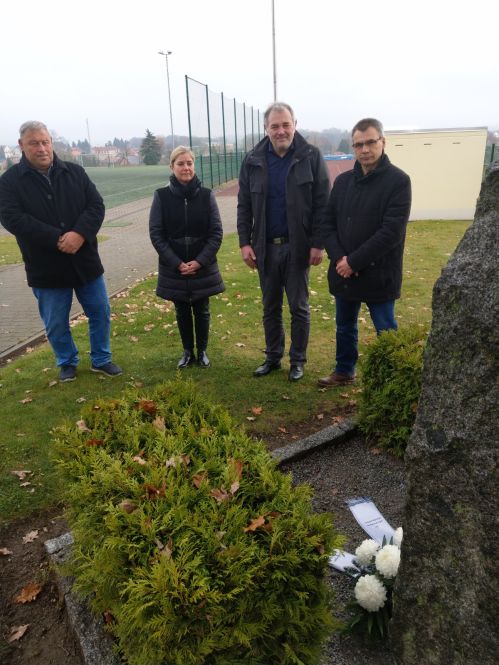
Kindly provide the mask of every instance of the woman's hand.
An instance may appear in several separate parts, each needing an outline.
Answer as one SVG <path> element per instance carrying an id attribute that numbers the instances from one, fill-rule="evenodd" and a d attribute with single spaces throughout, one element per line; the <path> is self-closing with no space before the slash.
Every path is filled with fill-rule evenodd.
<path id="1" fill-rule="evenodd" d="M 195 260 L 186 263 L 182 262 L 179 266 L 179 271 L 182 275 L 186 276 L 191 275 L 195 275 L 200 268 L 201 264 Z"/>

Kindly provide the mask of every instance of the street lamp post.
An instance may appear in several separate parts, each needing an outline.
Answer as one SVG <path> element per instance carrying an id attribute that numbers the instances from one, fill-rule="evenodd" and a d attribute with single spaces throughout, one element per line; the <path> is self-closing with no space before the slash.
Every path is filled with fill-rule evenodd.
<path id="1" fill-rule="evenodd" d="M 170 80 L 169 73 L 168 56 L 173 53 L 170 51 L 158 51 L 159 54 L 165 57 L 166 65 L 167 78 L 168 92 L 169 106 L 170 122 L 172 142 L 172 151 L 174 147 L 173 119 L 172 116 L 172 104 L 171 99 Z"/>

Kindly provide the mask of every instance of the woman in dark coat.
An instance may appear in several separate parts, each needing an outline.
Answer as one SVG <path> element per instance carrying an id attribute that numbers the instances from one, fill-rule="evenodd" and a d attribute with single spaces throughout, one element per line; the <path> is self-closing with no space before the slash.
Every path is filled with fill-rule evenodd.
<path id="1" fill-rule="evenodd" d="M 195 362 L 194 346 L 196 342 L 198 364 L 202 367 L 208 367 L 210 362 L 206 353 L 210 324 L 209 297 L 226 290 L 215 258 L 222 241 L 223 233 L 221 220 L 215 197 L 211 190 L 202 186 L 195 172 L 194 155 L 189 148 L 180 145 L 171 152 L 170 163 L 172 171 L 169 186 L 156 190 L 151 208 L 149 225 L 151 241 L 159 256 L 157 295 L 174 303 L 178 326 L 184 351 L 177 366 L 182 370 Z"/>

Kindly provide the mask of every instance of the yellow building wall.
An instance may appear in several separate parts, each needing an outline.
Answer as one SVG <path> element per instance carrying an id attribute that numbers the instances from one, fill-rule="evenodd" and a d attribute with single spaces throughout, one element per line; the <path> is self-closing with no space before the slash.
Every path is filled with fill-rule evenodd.
<path id="1" fill-rule="evenodd" d="M 413 196 L 410 220 L 427 219 L 473 219 L 481 184 L 487 135 L 487 128 L 465 128 L 444 130 L 396 131 L 386 131 L 386 151 L 392 163 L 408 173 L 411 178 Z"/>

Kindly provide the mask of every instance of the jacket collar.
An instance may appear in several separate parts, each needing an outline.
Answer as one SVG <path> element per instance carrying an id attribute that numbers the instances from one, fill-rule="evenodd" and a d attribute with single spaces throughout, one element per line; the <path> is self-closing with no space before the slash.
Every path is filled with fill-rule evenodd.
<path id="1" fill-rule="evenodd" d="M 300 133 L 296 131 L 293 138 L 294 150 L 294 158 L 298 160 L 303 158 L 311 150 L 311 146 Z M 265 136 L 249 153 L 249 159 L 251 160 L 256 159 L 253 163 L 258 162 L 265 158 L 270 141 L 269 137 Z"/>
<path id="2" fill-rule="evenodd" d="M 363 173 L 361 165 L 358 160 L 355 161 L 354 168 L 354 175 L 356 180 L 359 181 L 367 180 L 380 174 L 386 171 L 389 167 L 392 164 L 384 151 L 375 169 L 367 174 Z"/>
<path id="3" fill-rule="evenodd" d="M 30 172 L 39 173 L 28 161 L 25 156 L 23 151 L 21 159 L 19 163 L 19 172 L 21 176 L 25 175 Z M 66 163 L 58 158 L 54 151 L 53 157 L 53 161 L 51 167 L 52 169 L 59 168 L 67 171 Z"/>

